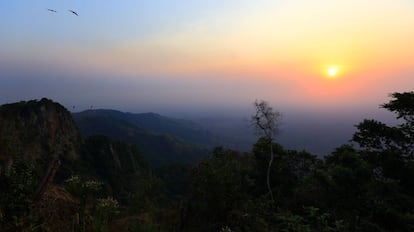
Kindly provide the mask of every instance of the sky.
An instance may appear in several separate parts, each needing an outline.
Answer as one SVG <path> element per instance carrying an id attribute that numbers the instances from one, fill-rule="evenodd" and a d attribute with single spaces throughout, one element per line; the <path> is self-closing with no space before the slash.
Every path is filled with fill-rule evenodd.
<path id="1" fill-rule="evenodd" d="M 76 111 L 90 108 L 110 108 L 134 112 L 150 111 L 174 115 L 195 112 L 210 114 L 230 112 L 241 114 L 252 108 L 255 99 L 266 99 L 273 107 L 287 114 L 334 115 L 371 114 L 377 110 L 379 104 L 386 102 L 391 92 L 413 91 L 414 83 L 414 3 L 410 0 L 268 0 L 207 0 L 203 1 L 189 0 L 121 0 L 36 0 L 2 0 L 0 6 L 0 103 L 48 97 Z M 73 15 L 68 10 L 75 10 L 80 16 Z M 58 11 L 51 13 L 47 8 Z"/>

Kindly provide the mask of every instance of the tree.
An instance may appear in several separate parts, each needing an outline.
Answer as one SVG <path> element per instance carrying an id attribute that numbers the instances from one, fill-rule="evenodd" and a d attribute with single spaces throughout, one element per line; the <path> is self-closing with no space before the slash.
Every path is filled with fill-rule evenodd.
<path id="1" fill-rule="evenodd" d="M 250 212 L 247 205 L 251 199 L 249 193 L 255 182 L 250 177 L 254 167 L 252 157 L 237 151 L 224 149 L 220 147 L 213 150 L 212 156 L 204 159 L 195 166 L 191 172 L 190 179 L 187 208 L 185 212 L 184 224 L 188 227 L 189 231 L 218 231 L 223 227 L 228 226 L 236 231 L 261 231 L 254 227 L 255 221 L 247 216 Z"/>
<path id="2" fill-rule="evenodd" d="M 361 149 L 360 153 L 366 163 L 368 164 L 371 171 L 372 180 L 369 186 L 365 203 L 368 207 L 369 222 L 370 221 L 389 231 L 412 231 L 414 227 L 413 218 L 413 208 L 414 202 L 412 197 L 414 193 L 414 187 L 412 183 L 414 176 L 414 92 L 405 92 L 401 93 L 394 93 L 389 96 L 393 99 L 387 103 L 380 106 L 396 114 L 399 124 L 395 126 L 390 126 L 378 121 L 371 119 L 366 119 L 357 125 L 357 131 L 353 136 L 353 141 L 357 143 Z"/>
<path id="3" fill-rule="evenodd" d="M 33 163 L 27 160 L 18 158 L 12 165 L 10 169 L 5 173 L 0 173 L 0 231 L 31 231 L 36 224 L 34 215 L 31 212 L 33 205 L 33 198 L 34 188 L 36 184 L 35 177 L 35 167 Z"/>
<path id="4" fill-rule="evenodd" d="M 414 160 L 414 92 L 406 92 L 402 93 L 394 93 L 390 95 L 393 99 L 388 103 L 381 105 L 381 107 L 397 114 L 397 119 L 402 120 L 402 123 L 397 126 L 390 126 L 372 119 L 370 120 L 366 119 L 361 123 L 356 126 L 358 130 L 353 137 L 353 141 L 358 143 L 363 148 L 367 151 L 391 151 L 398 154 L 406 161 L 413 162 Z"/>
<path id="5" fill-rule="evenodd" d="M 254 127 L 262 134 L 263 134 L 269 144 L 270 148 L 270 155 L 267 172 L 267 181 L 266 179 L 268 191 L 271 197 L 271 200 L 274 202 L 273 194 L 270 182 L 270 175 L 272 163 L 274 159 L 274 155 L 273 148 L 272 144 L 275 137 L 279 131 L 279 125 L 282 117 L 281 113 L 275 110 L 271 107 L 269 105 L 266 101 L 262 100 L 255 100 L 254 104 L 256 111 L 254 115 L 252 115 L 251 120 Z"/>

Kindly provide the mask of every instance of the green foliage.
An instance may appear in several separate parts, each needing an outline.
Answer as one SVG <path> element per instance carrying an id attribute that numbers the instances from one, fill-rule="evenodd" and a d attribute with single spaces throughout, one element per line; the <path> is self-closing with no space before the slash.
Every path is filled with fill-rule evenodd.
<path id="1" fill-rule="evenodd" d="M 0 173 L 0 231 L 15 231 L 33 228 L 36 224 L 36 218 L 30 213 L 33 206 L 33 202 L 32 198 L 34 193 L 35 184 L 35 168 L 32 162 L 21 159 L 17 159 L 6 173 Z"/>
<path id="2" fill-rule="evenodd" d="M 273 150 L 277 156 L 275 156 L 275 161 L 272 167 L 270 180 L 275 192 L 277 204 L 282 204 L 289 203 L 284 200 L 286 196 L 292 195 L 298 185 L 302 184 L 302 181 L 305 180 L 316 167 L 318 162 L 316 156 L 304 151 L 285 150 L 281 145 L 273 143 Z M 255 181 L 255 193 L 259 196 L 262 194 L 266 193 L 266 174 L 263 170 L 267 169 L 268 163 L 266 156 L 268 156 L 269 146 L 265 138 L 260 138 L 253 148 L 253 152 L 256 166 L 254 172 L 253 177 Z"/>
<path id="3" fill-rule="evenodd" d="M 367 207 L 366 211 L 365 225 L 374 225 L 380 228 L 391 231 L 409 231 L 414 228 L 414 223 L 410 218 L 414 215 L 413 204 L 414 188 L 412 184 L 412 180 L 414 176 L 414 165 L 413 167 L 414 150 L 414 92 L 406 92 L 404 93 L 394 93 L 390 96 L 394 98 L 388 103 L 382 105 L 382 107 L 397 114 L 397 118 L 403 121 L 397 126 L 389 126 L 383 123 L 373 120 L 365 120 L 357 126 L 358 131 L 353 135 L 353 140 L 359 144 L 362 149 L 361 156 L 367 164 L 372 177 L 367 190 L 367 195 L 364 202 Z"/>
<path id="4" fill-rule="evenodd" d="M 304 207 L 305 213 L 303 216 L 289 213 L 279 213 L 276 215 L 276 219 L 278 231 L 289 232 L 341 232 L 347 230 L 346 226 L 342 220 L 333 220 L 331 215 L 328 213 L 321 213 L 319 208 L 311 207 Z"/>
<path id="5" fill-rule="evenodd" d="M 86 230 L 91 227 L 98 231 L 105 231 L 110 220 L 105 216 L 109 209 L 102 208 L 100 203 L 111 202 L 107 199 L 103 201 L 96 198 L 106 194 L 114 197 L 121 206 L 122 211 L 116 216 L 143 214 L 155 215 L 161 204 L 165 202 L 164 191 L 164 184 L 161 179 L 154 175 L 136 145 L 131 145 L 120 141 L 116 141 L 104 136 L 93 136 L 86 138 L 82 148 L 82 158 L 79 162 L 79 166 L 75 169 L 83 176 L 73 176 L 65 181 L 67 190 L 77 197 L 80 201 L 80 229 Z M 90 179 L 94 179 L 99 178 L 99 182 Z M 151 220 L 156 217 L 151 216 Z"/>
<path id="6" fill-rule="evenodd" d="M 102 184 L 101 182 L 93 180 L 83 180 L 78 176 L 76 175 L 71 177 L 65 181 L 67 190 L 74 195 L 79 198 L 87 198 L 87 197 L 95 195 L 101 190 Z"/>
<path id="7" fill-rule="evenodd" d="M 154 205 L 156 200 L 162 194 L 162 181 L 157 177 L 152 175 L 152 172 L 148 164 L 145 160 L 142 154 L 136 145 L 131 145 L 120 141 L 116 141 L 104 136 L 93 136 L 87 138 L 82 148 L 82 167 L 78 170 L 86 175 L 94 176 L 98 176 L 104 183 L 103 187 L 109 194 L 115 196 L 121 203 L 130 205 L 134 208 L 139 207 L 134 202 L 139 198 L 139 206 L 150 205 Z"/>
<path id="8" fill-rule="evenodd" d="M 352 140 L 360 146 L 342 145 L 325 157 L 319 158 L 305 151 L 287 150 L 265 137 L 258 140 L 251 153 L 244 153 L 219 147 L 213 150 L 211 154 L 196 165 L 180 164 L 169 165 L 154 172 L 137 146 L 99 136 L 85 138 L 77 160 L 61 159 L 66 172 L 79 174 L 68 178 L 64 183 L 66 190 L 50 192 L 66 203 L 76 205 L 71 210 L 73 225 L 73 231 L 124 231 L 241 232 L 254 231 L 261 232 L 274 231 L 311 232 L 414 231 L 414 165 L 413 161 L 414 147 L 414 92 L 394 93 L 390 102 L 381 106 L 386 109 L 396 113 L 400 124 L 396 126 L 390 126 L 375 120 L 364 120 L 358 126 Z M 37 159 L 14 159 L 13 165 L 0 171 L 0 231 L 33 231 L 42 229 L 43 218 L 34 216 L 33 192 L 44 164 Z M 21 132 L 16 131 L 8 136 L 1 136 L 0 142 L 8 156 L 0 156 L 0 161 L 4 162 L 15 157 L 8 155 L 18 150 L 13 147 L 27 140 L 20 139 Z M 38 106 L 28 107 L 33 104 L 20 103 L 13 106 L 0 107 L 0 116 L 9 115 L 6 109 L 14 110 L 23 119 L 31 119 Z M 149 146 L 161 146 L 171 138 L 152 140 Z M 275 197 L 274 201 L 269 199 L 267 177 Z M 65 136 L 56 139 L 53 146 L 61 146 Z M 271 152 L 275 154 L 272 166 L 268 165 Z M 9 126 L 0 122 L 0 128 L 10 130 Z M 27 128 L 18 126 L 28 122 L 15 122 L 18 128 Z"/>
<path id="9" fill-rule="evenodd" d="M 149 176 L 146 178 L 142 178 L 138 181 L 134 182 L 134 184 L 130 187 L 135 190 L 131 192 L 129 206 L 129 211 L 132 213 L 138 213 L 151 212 L 157 210 L 160 205 L 165 201 L 165 197 L 164 193 L 165 191 L 163 183 L 158 177 L 153 176 Z"/>
<path id="10" fill-rule="evenodd" d="M 106 197 L 108 198 L 97 199 L 97 201 L 94 215 L 93 220 L 93 225 L 94 231 L 100 232 L 104 232 L 107 231 L 107 226 L 111 218 L 118 213 L 119 205 L 118 201 L 110 197 Z"/>
<path id="11" fill-rule="evenodd" d="M 74 225 L 76 229 L 82 232 L 87 230 L 88 216 L 92 214 L 90 210 L 96 203 L 96 199 L 100 190 L 101 190 L 102 184 L 101 182 L 93 180 L 85 180 L 77 176 L 72 176 L 65 181 L 66 189 L 76 197 L 80 200 L 79 209 L 79 220 L 78 225 Z"/>
<path id="12" fill-rule="evenodd" d="M 225 150 L 221 148 L 217 148 L 214 152 L 212 157 L 201 161 L 193 171 L 190 180 L 190 195 L 188 200 L 187 217 L 186 221 L 190 227 L 198 227 L 199 224 L 206 225 L 204 228 L 199 228 L 200 231 L 218 231 L 222 226 L 235 224 L 238 219 L 248 212 L 242 207 L 249 198 L 248 192 L 254 183 L 249 175 L 252 170 L 251 162 L 251 158 L 247 156 L 231 150 Z"/>
<path id="13" fill-rule="evenodd" d="M 165 166 L 156 170 L 156 173 L 161 179 L 164 182 L 167 196 L 175 200 L 180 200 L 184 197 L 188 190 L 190 174 L 193 166 L 188 164 L 177 163 Z"/>
<path id="14" fill-rule="evenodd" d="M 413 216 L 414 201 L 412 182 L 413 177 L 412 148 L 412 101 L 411 96 L 394 94 L 397 99 L 383 106 L 398 113 L 398 117 L 406 121 L 394 128 L 374 120 L 366 120 L 357 126 L 358 130 L 354 136 L 354 141 L 360 144 L 361 151 L 349 145 L 343 145 L 322 160 L 306 152 L 284 150 L 281 146 L 272 143 L 270 147 L 268 138 L 260 138 L 253 148 L 253 155 L 235 155 L 234 151 L 217 149 L 211 158 L 203 160 L 193 171 L 188 202 L 188 216 L 186 220 L 193 222 L 188 225 L 188 231 L 218 231 L 222 230 L 241 231 L 386 231 L 411 231 L 414 225 Z M 266 201 L 266 172 L 270 148 L 277 154 L 271 169 L 270 182 L 277 199 L 276 204 Z M 247 183 L 243 183 L 242 179 L 251 180 Z M 404 98 L 403 103 L 399 102 L 399 98 Z M 194 225 L 204 225 L 202 228 Z M 236 167 L 246 167 L 241 169 Z"/>
<path id="15" fill-rule="evenodd" d="M 108 224 L 113 216 L 117 214 L 119 208 L 119 204 L 117 200 L 111 197 L 102 198 L 98 198 L 100 192 L 102 188 L 102 183 L 98 181 L 92 180 L 86 180 L 78 176 L 72 176 L 64 182 L 67 190 L 79 199 L 79 212 L 73 218 L 79 218 L 79 222 L 73 226 L 75 231 L 88 231 L 90 230 L 100 232 L 107 231 Z"/>
<path id="16" fill-rule="evenodd" d="M 136 221 L 132 223 L 128 226 L 128 231 L 135 232 L 160 232 L 159 227 L 156 225 L 154 225 L 149 223 L 145 223 L 138 221 Z"/>
<path id="17" fill-rule="evenodd" d="M 412 194 L 414 194 L 414 188 L 411 182 L 414 175 L 414 167 L 413 163 L 414 159 L 414 105 L 413 101 L 414 97 L 414 92 L 407 92 L 403 93 L 395 93 L 391 95 L 394 99 L 388 103 L 381 106 L 386 109 L 396 113 L 398 118 L 403 120 L 401 124 L 395 127 L 390 127 L 383 123 L 377 122 L 373 120 L 366 120 L 357 125 L 358 130 L 352 139 L 359 144 L 363 149 L 363 154 L 369 163 L 376 172 L 376 175 L 381 178 L 390 178 L 400 181 L 403 187 Z"/>

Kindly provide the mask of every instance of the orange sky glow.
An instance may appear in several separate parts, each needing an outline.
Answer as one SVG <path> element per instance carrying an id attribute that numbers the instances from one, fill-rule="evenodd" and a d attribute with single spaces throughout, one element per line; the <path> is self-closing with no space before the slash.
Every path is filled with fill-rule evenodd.
<path id="1" fill-rule="evenodd" d="M 206 83 L 224 81 L 236 85 L 223 88 L 219 94 L 229 95 L 226 91 L 234 91 L 233 98 L 243 98 L 244 93 L 237 93 L 237 82 L 250 83 L 260 82 L 268 86 L 286 86 L 277 91 L 270 88 L 264 89 L 249 89 L 250 99 L 265 98 L 276 103 L 301 104 L 305 101 L 315 105 L 329 105 L 352 104 L 371 92 L 382 99 L 390 92 L 407 90 L 414 87 L 414 78 L 409 77 L 414 71 L 414 4 L 407 0 L 390 1 L 382 0 L 375 1 L 367 0 L 353 1 L 337 0 L 333 1 L 317 0 L 291 0 L 276 4 L 269 1 L 260 1 L 256 4 L 243 2 L 243 4 L 211 10 L 183 22 L 166 24 L 144 35 L 135 35 L 133 31 L 140 29 L 135 25 L 123 26 L 128 36 L 99 43 L 99 38 L 111 37 L 108 31 L 106 35 L 103 28 L 98 32 L 104 34 L 90 41 L 66 42 L 65 46 L 57 46 L 36 59 L 47 64 L 52 63 L 58 66 L 98 73 L 133 81 L 144 76 L 168 82 L 174 89 L 174 82 L 184 82 L 188 80 L 196 86 L 202 86 L 197 82 Z M 10 56 L 31 56 L 27 50 L 8 51 Z M 36 47 L 31 45 L 29 51 L 35 54 L 39 53 Z M 330 67 L 336 67 L 335 75 L 329 75 Z"/>

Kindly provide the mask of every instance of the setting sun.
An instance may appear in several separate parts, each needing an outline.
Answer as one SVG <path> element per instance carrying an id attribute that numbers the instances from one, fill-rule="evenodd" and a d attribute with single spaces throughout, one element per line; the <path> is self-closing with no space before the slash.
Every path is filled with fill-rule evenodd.
<path id="1" fill-rule="evenodd" d="M 330 77 L 332 78 L 336 76 L 338 72 L 338 68 L 334 66 L 332 66 L 328 68 L 328 73 L 329 77 Z"/>

